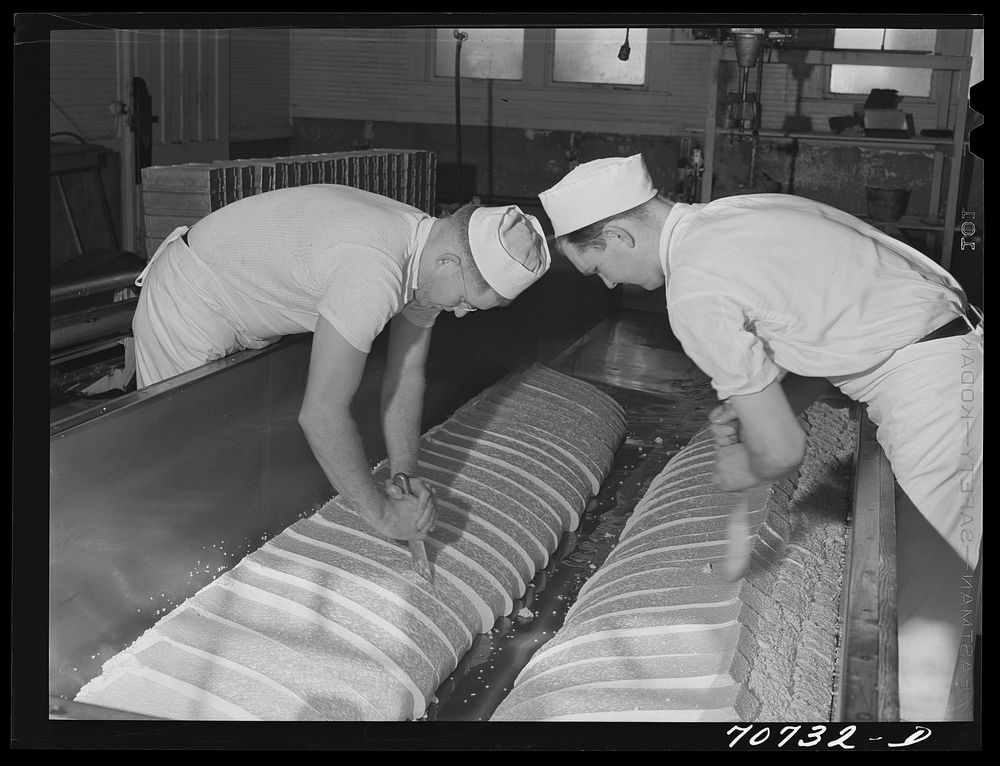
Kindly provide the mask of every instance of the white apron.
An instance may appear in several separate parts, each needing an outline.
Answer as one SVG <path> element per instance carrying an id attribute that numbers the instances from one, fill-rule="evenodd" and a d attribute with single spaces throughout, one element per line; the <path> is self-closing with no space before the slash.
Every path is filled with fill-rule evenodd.
<path id="1" fill-rule="evenodd" d="M 135 342 L 137 387 L 141 388 L 185 372 L 243 349 L 264 347 L 277 340 L 256 338 L 241 325 L 232 309 L 222 302 L 230 290 L 191 249 L 181 237 L 189 230 L 187 226 L 177 228 L 163 241 L 135 282 L 141 290 L 132 325 Z"/>
<path id="2" fill-rule="evenodd" d="M 978 584 L 983 521 L 982 460 L 984 391 L 983 378 L 983 325 L 963 335 L 916 343 L 902 349 L 877 368 L 852 378 L 832 381 L 849 397 L 867 403 L 869 417 L 877 426 L 877 439 L 885 451 L 903 495 L 897 495 L 897 602 L 900 717 L 907 721 L 971 720 L 973 703 L 972 665 L 976 624 L 980 624 Z"/>
<path id="3" fill-rule="evenodd" d="M 867 404 L 868 416 L 877 427 L 877 438 L 889 460 L 898 483 L 928 521 L 972 569 L 977 565 L 982 528 L 983 324 L 966 334 L 912 344 L 898 351 L 879 367 L 857 376 L 832 380 L 850 398 Z"/>

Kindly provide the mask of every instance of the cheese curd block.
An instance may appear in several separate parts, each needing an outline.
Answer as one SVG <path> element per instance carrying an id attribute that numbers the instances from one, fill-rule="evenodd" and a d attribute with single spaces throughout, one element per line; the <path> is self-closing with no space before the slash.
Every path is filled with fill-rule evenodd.
<path id="1" fill-rule="evenodd" d="M 750 521 L 755 532 L 750 570 L 740 581 L 728 582 L 721 575 L 726 550 L 727 516 L 737 499 L 712 485 L 714 446 L 707 428 L 695 436 L 650 484 L 625 525 L 615 549 L 581 589 L 557 634 L 534 653 L 491 718 L 500 721 L 827 721 L 831 719 L 839 612 L 839 589 L 847 537 L 846 520 L 854 434 L 848 412 L 819 403 L 801 418 L 809 437 L 806 457 L 796 476 L 749 493 Z"/>
<path id="2" fill-rule="evenodd" d="M 435 579 L 432 585 L 416 574 L 406 545 L 380 536 L 337 496 L 317 512 L 293 524 L 157 622 L 130 646 L 105 663 L 101 675 L 87 683 L 76 696 L 76 701 L 163 718 L 191 720 L 400 720 L 421 718 L 439 685 L 458 665 L 478 634 L 490 630 L 499 617 L 509 614 L 537 571 L 545 566 L 565 531 L 575 529 L 590 497 L 599 490 L 627 428 L 623 409 L 611 397 L 588 384 L 538 365 L 498 381 L 420 439 L 419 473 L 436 491 L 439 519 L 425 546 Z M 378 482 L 388 477 L 388 466 L 383 463 L 373 471 Z"/>

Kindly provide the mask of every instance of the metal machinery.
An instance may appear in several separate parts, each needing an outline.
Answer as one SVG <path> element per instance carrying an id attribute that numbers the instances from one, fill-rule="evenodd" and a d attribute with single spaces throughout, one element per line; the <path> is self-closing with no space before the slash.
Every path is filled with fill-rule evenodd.
<path id="1" fill-rule="evenodd" d="M 82 685 L 101 672 L 101 666 L 172 609 L 274 535 L 329 501 L 333 491 L 303 438 L 297 419 L 309 361 L 310 337 L 301 334 L 261 350 L 243 352 L 150 387 L 61 413 L 50 421 L 49 594 L 49 717 L 89 719 L 140 718 L 120 711 L 90 708 L 69 702 Z M 620 296 L 590 283 L 564 263 L 554 263 L 551 275 L 507 309 L 439 319 L 431 351 L 423 428 L 436 424 L 477 392 L 516 368 L 537 360 L 616 392 L 631 403 L 629 437 L 580 528 L 564 538 L 549 564 L 491 633 L 480 636 L 441 690 L 428 717 L 434 720 L 485 720 L 537 646 L 555 631 L 593 563 L 602 560 L 617 524 L 626 518 L 650 480 L 702 425 L 715 400 L 706 381 L 669 335 L 662 314 L 620 309 Z M 853 409 L 859 437 L 853 486 L 852 527 L 842 598 L 840 684 L 837 703 L 841 720 L 892 720 L 892 702 L 875 691 L 894 676 L 894 603 L 879 603 L 879 593 L 894 593 L 892 477 L 867 420 Z M 749 175 L 753 178 L 761 108 L 762 50 L 792 39 L 787 30 L 760 28 L 704 29 L 700 35 L 736 47 L 739 91 L 728 95 L 727 125 L 755 142 Z M 133 308 L 127 297 L 52 325 L 51 347 L 59 359 L 94 352 L 96 345 L 122 343 Z M 379 381 L 386 348 L 382 337 L 374 347 L 354 406 L 371 463 L 385 455 L 378 420 Z M 124 289 L 139 270 L 125 269 L 52 289 L 52 303 Z M 534 605 L 543 617 L 524 625 L 517 617 L 521 607 Z M 756 91 L 750 91 L 750 77 L 756 67 Z"/>
<path id="2" fill-rule="evenodd" d="M 85 407 L 88 398 L 108 393 L 123 392 L 134 372 L 131 341 L 131 320 L 137 303 L 131 288 L 139 271 L 131 269 L 117 269 L 106 274 L 58 284 L 50 288 L 50 394 L 53 404 L 83 401 Z"/>
<path id="3" fill-rule="evenodd" d="M 759 28 L 730 28 L 727 37 L 735 49 L 739 71 L 739 91 L 729 96 L 734 97 L 730 106 L 728 120 L 729 126 L 737 128 L 740 132 L 747 131 L 755 132 L 759 130 L 762 86 L 762 69 L 759 65 L 761 53 L 765 46 L 769 47 L 792 39 L 791 33 L 783 30 Z M 756 70 L 756 89 L 753 93 L 749 91 L 749 78 L 753 70 Z"/>
<path id="4" fill-rule="evenodd" d="M 94 398 L 122 392 L 132 376 L 134 366 L 131 354 L 131 319 L 136 304 L 133 282 L 145 263 L 135 254 L 121 250 L 111 199 L 117 189 L 118 155 L 104 147 L 85 143 L 51 142 L 50 147 L 50 178 L 52 193 L 50 247 L 50 407 L 87 408 Z"/>
<path id="5" fill-rule="evenodd" d="M 296 420 L 306 379 L 311 337 L 295 335 L 263 350 L 243 352 L 156 385 L 105 401 L 50 423 L 49 693 L 51 718 L 106 719 L 135 717 L 121 711 L 91 708 L 70 701 L 83 684 L 101 673 L 101 666 L 166 614 L 262 543 L 328 502 L 333 492 L 307 445 Z M 424 429 L 444 419 L 461 404 L 506 373 L 537 360 L 615 392 L 630 414 L 629 434 L 602 489 L 576 532 L 567 534 L 549 563 L 494 631 L 481 636 L 439 690 L 428 720 L 486 720 L 538 645 L 557 630 L 577 591 L 604 557 L 648 483 L 703 424 L 715 400 L 705 378 L 666 333 L 662 314 L 617 308 L 615 296 L 565 266 L 553 266 L 552 275 L 507 309 L 439 319 L 429 359 Z M 852 590 L 846 573 L 843 622 L 861 642 L 843 676 L 842 708 L 877 719 L 878 696 L 869 694 L 879 667 L 881 623 L 873 624 L 869 590 Z M 878 526 L 892 515 L 883 483 L 889 476 L 866 440 L 863 516 L 854 530 L 856 561 L 849 566 L 868 578 L 881 555 L 880 576 L 891 576 Z M 373 462 L 385 455 L 378 424 L 378 384 L 386 346 L 381 338 L 373 349 L 355 406 L 368 456 Z M 527 605 L 540 616 L 527 623 L 517 615 Z M 882 674 L 895 671 L 883 661 Z"/>
<path id="6" fill-rule="evenodd" d="M 75 133 L 61 132 L 50 135 L 51 230 L 50 321 L 50 405 L 66 412 L 86 408 L 92 400 L 116 396 L 128 387 L 135 371 L 130 328 L 138 294 L 133 282 L 145 265 L 145 259 L 123 248 L 119 231 L 118 198 L 121 194 L 120 155 L 104 146 L 87 143 Z M 134 135 L 134 183 L 141 184 L 141 169 L 152 164 L 152 126 L 159 118 L 152 114 L 152 100 L 143 78 L 133 78 L 134 109 L 126 116 L 129 129 Z M 124 104 L 112 105 L 122 114 L 128 110 Z"/>
<path id="7" fill-rule="evenodd" d="M 738 91 L 727 94 L 728 111 L 726 127 L 736 128 L 740 133 L 747 131 L 754 132 L 759 130 L 761 102 L 762 68 L 758 66 L 763 49 L 794 41 L 793 30 L 784 28 L 746 27 L 728 28 L 694 28 L 693 33 L 694 39 L 712 39 L 719 43 L 732 46 L 735 50 L 739 73 Z M 750 92 L 749 87 L 750 75 L 756 68 L 756 91 Z"/>
<path id="8" fill-rule="evenodd" d="M 726 93 L 725 102 L 727 106 L 724 127 L 734 129 L 733 140 L 750 140 L 752 144 L 747 186 L 752 185 L 754 178 L 761 120 L 763 73 L 761 57 L 765 47 L 769 52 L 773 47 L 794 41 L 794 34 L 790 28 L 736 27 L 694 30 L 695 38 L 712 39 L 719 43 L 732 46 L 735 51 L 738 70 L 738 91 Z M 751 74 L 756 78 L 755 90 L 750 90 Z"/>

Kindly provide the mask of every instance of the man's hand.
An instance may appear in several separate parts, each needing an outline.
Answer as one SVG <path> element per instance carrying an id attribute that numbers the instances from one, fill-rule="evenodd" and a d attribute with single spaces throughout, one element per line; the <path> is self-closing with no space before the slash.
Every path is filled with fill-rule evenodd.
<path id="1" fill-rule="evenodd" d="M 720 485 L 731 491 L 769 483 L 790 476 L 801 464 L 805 455 L 806 435 L 791 408 L 779 381 L 774 381 L 758 393 L 733 396 L 712 412 L 710 430 L 718 449 Z"/>
<path id="2" fill-rule="evenodd" d="M 410 476 L 411 495 L 405 494 L 400 487 L 388 479 L 384 482 L 385 500 L 383 504 L 381 519 L 369 522 L 383 534 L 394 539 L 406 540 L 426 538 L 427 534 L 432 531 L 436 522 L 437 510 L 433 491 L 418 478 Z"/>
<path id="3" fill-rule="evenodd" d="M 736 410 L 726 401 L 710 413 L 710 430 L 716 445 L 716 462 L 713 478 L 714 484 L 727 491 L 739 491 L 757 486 L 761 482 L 751 469 L 748 450 L 739 440 L 739 421 Z"/>
<path id="4" fill-rule="evenodd" d="M 739 420 L 735 409 L 726 401 L 709 414 L 710 431 L 717 446 L 722 447 L 739 443 Z"/>
<path id="5" fill-rule="evenodd" d="M 715 469 L 713 475 L 713 482 L 725 491 L 734 492 L 753 488 L 761 484 L 761 480 L 754 474 L 750 466 L 749 455 L 745 446 L 739 443 L 717 448 Z"/>

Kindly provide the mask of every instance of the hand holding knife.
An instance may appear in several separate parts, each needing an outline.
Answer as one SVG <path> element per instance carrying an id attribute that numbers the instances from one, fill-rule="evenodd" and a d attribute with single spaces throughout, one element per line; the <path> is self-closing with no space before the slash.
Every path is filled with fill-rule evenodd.
<path id="1" fill-rule="evenodd" d="M 407 541 L 416 570 L 424 579 L 433 584 L 434 580 L 432 571 L 426 553 L 424 541 L 411 539 Z M 405 473 L 400 472 L 395 474 L 392 479 L 393 483 L 400 489 L 404 496 L 414 496 L 410 482 L 410 477 Z"/>
<path id="2" fill-rule="evenodd" d="M 730 509 L 727 524 L 727 542 L 726 555 L 723 567 L 723 575 L 729 581 L 735 581 L 743 577 L 749 568 L 751 556 L 751 545 L 749 525 L 749 493 L 745 490 L 727 493 L 735 505 Z M 709 416 L 713 434 L 717 447 L 726 447 L 739 443 L 738 427 L 739 423 L 735 412 L 727 400 Z"/>

